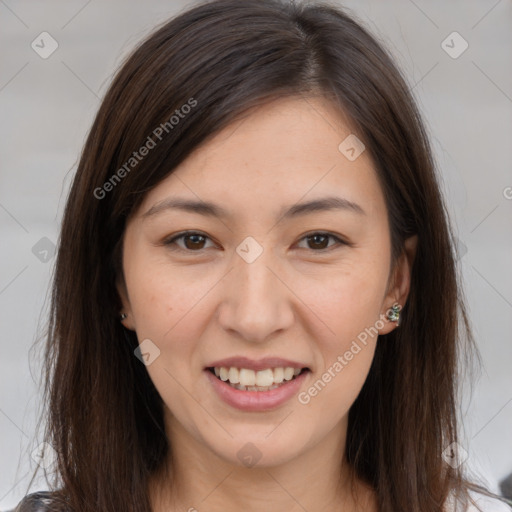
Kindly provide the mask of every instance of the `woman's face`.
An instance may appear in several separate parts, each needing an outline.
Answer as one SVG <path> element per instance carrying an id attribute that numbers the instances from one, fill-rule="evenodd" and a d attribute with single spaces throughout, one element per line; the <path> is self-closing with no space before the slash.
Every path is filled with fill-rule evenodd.
<path id="1" fill-rule="evenodd" d="M 348 413 L 368 374 L 379 333 L 385 334 L 397 326 L 383 317 L 396 300 L 403 305 L 408 291 L 408 261 L 402 261 L 396 280 L 390 280 L 390 237 L 385 201 L 367 151 L 362 151 L 350 130 L 324 99 L 287 98 L 262 106 L 224 130 L 198 150 L 146 196 L 144 202 L 128 224 L 125 233 L 123 263 L 126 289 L 119 287 L 127 317 L 123 325 L 136 331 L 147 370 L 166 406 L 166 426 L 172 439 L 193 444 L 234 464 L 274 465 L 288 461 L 328 439 L 344 439 Z M 243 385 L 261 385 L 264 390 L 236 389 Z M 293 380 L 286 379 L 304 368 Z"/>

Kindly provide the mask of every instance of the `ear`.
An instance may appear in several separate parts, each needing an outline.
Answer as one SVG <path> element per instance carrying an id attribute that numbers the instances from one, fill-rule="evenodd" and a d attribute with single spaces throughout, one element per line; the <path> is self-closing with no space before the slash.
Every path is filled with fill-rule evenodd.
<path id="1" fill-rule="evenodd" d="M 116 288 L 122 303 L 122 308 L 118 315 L 124 314 L 126 317 L 120 320 L 124 327 L 133 331 L 135 331 L 135 326 L 132 312 L 127 290 L 126 284 L 123 276 L 122 275 L 117 278 L 116 283 Z"/>
<path id="2" fill-rule="evenodd" d="M 387 313 L 396 302 L 403 308 L 407 300 L 410 291 L 411 273 L 414 260 L 416 253 L 418 238 L 416 234 L 404 241 L 404 248 L 402 253 L 395 264 L 389 286 L 383 304 L 383 310 L 381 314 L 385 324 L 383 328 L 379 330 L 379 335 L 386 334 L 392 331 L 397 326 L 396 322 L 387 319 Z"/>

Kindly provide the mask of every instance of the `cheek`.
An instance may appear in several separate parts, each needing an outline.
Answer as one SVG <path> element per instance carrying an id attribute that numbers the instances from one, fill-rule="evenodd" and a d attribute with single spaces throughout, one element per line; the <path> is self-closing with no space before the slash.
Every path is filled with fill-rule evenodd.
<path id="1" fill-rule="evenodd" d="M 387 270 L 387 261 L 380 261 L 362 256 L 347 262 L 337 270 L 329 274 L 320 286 L 310 287 L 305 296 L 309 297 L 308 302 L 314 311 L 328 328 L 329 335 L 322 336 L 331 358 L 333 351 L 337 353 L 341 350 L 345 350 L 347 345 L 362 332 L 374 326 L 380 318 L 382 303 L 385 294 L 388 275 Z"/>
<path id="2" fill-rule="evenodd" d="M 166 403 L 186 409 L 190 399 L 189 394 L 183 394 L 182 386 L 192 390 L 198 378 L 200 365 L 199 359 L 201 335 L 211 318 L 211 311 L 205 309 L 208 305 L 208 293 L 218 280 L 208 268 L 201 271 L 195 266 L 176 268 L 160 258 L 141 258 L 132 265 L 128 282 L 131 306 L 136 323 L 136 332 L 139 343 L 146 339 L 151 340 L 159 350 L 158 358 L 146 368 L 151 378 Z"/>
<path id="3" fill-rule="evenodd" d="M 202 275 L 191 268 L 175 268 L 167 262 L 163 262 L 155 259 L 142 257 L 134 260 L 129 269 L 127 280 L 131 306 L 137 325 L 137 332 L 139 336 L 152 337 L 164 344 L 177 333 L 185 327 L 189 329 L 196 324 L 189 321 L 197 309 L 206 292 L 213 284 L 207 274 Z"/>
<path id="4" fill-rule="evenodd" d="M 169 263 L 149 258 L 134 259 L 130 263 L 127 283 L 130 296 L 131 309 L 136 320 L 136 330 L 139 343 L 147 339 L 151 340 L 159 350 L 159 354 L 146 369 L 155 386 L 165 402 L 172 405 L 173 411 L 186 411 L 194 407 L 195 400 L 187 393 L 183 393 L 183 386 L 189 388 L 198 377 L 189 370 L 196 367 L 194 356 L 202 327 L 199 322 L 201 315 L 201 300 L 213 285 L 207 277 L 202 278 L 195 273 L 196 278 L 191 278 L 191 274 L 185 270 L 181 271 L 170 267 Z"/>
<path id="5" fill-rule="evenodd" d="M 315 336 L 316 350 L 319 358 L 309 386 L 299 398 L 300 403 L 310 409 L 307 413 L 314 422 L 318 414 L 327 424 L 332 426 L 345 416 L 356 399 L 366 379 L 373 360 L 379 331 L 384 325 L 379 316 L 380 299 L 362 288 L 361 281 L 346 279 L 345 286 L 330 289 L 332 301 L 324 296 L 320 313 L 324 322 L 330 328 L 319 335 Z"/>
<path id="6" fill-rule="evenodd" d="M 303 392 L 299 394 L 299 401 L 305 409 L 305 414 L 313 421 L 322 424 L 322 428 L 329 430 L 347 415 L 360 392 L 368 375 L 375 350 L 375 340 L 373 339 L 363 344 L 356 340 L 343 347 L 347 350 L 339 350 L 323 370 L 317 373 Z"/>
<path id="7" fill-rule="evenodd" d="M 381 308 L 387 282 L 387 260 L 357 258 L 338 272 L 332 274 L 329 280 L 314 293 L 310 293 L 308 303 L 327 328 L 316 333 L 317 353 L 321 358 L 317 365 L 314 384 L 306 392 L 303 403 L 309 400 L 316 403 L 315 407 L 327 408 L 335 415 L 345 414 L 353 403 L 365 381 L 374 356 L 377 339 L 378 330 L 382 329 Z"/>

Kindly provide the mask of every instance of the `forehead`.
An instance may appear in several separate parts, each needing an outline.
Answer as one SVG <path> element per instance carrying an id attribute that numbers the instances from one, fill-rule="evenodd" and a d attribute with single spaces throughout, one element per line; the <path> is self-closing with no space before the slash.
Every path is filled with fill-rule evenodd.
<path id="1" fill-rule="evenodd" d="M 165 200 L 170 195 L 217 202 L 238 213 L 245 212 L 249 215 L 272 207 L 274 212 L 284 204 L 336 194 L 350 201 L 360 204 L 369 215 L 381 215 L 385 210 L 385 203 L 371 159 L 367 151 L 363 151 L 356 159 L 347 158 L 345 141 L 353 142 L 355 135 L 345 117 L 324 98 L 289 97 L 273 101 L 251 110 L 200 146 L 165 179 L 148 193 L 141 207 L 143 212 L 156 203 Z"/>

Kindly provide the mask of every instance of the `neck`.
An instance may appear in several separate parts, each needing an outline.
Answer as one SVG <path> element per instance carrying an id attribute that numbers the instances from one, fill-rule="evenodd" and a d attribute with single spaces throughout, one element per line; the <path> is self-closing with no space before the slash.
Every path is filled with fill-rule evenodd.
<path id="1" fill-rule="evenodd" d="M 297 456 L 280 464 L 263 467 L 248 467 L 228 461 L 215 453 L 191 436 L 175 418 L 169 418 L 167 426 L 171 449 L 163 470 L 154 475 L 149 486 L 154 512 L 194 511 L 207 510 L 214 512 L 254 512 L 264 510 L 270 512 L 316 510 L 353 512 L 361 510 L 368 512 L 376 510 L 374 492 L 354 475 L 344 457 L 346 419 L 324 437 L 320 443 L 307 450 L 299 452 Z"/>

